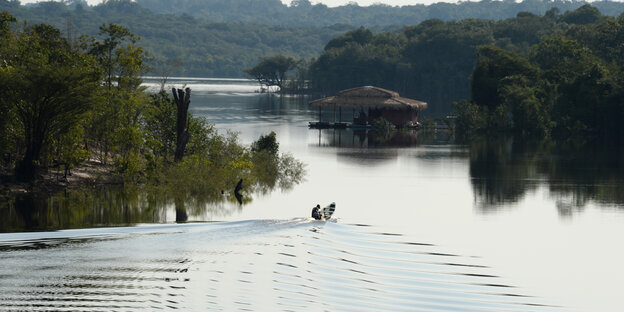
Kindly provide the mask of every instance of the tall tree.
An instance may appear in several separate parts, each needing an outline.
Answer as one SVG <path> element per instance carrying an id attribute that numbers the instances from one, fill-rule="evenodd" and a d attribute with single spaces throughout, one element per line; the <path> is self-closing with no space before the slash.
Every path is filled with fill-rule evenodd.
<path id="1" fill-rule="evenodd" d="M 34 25 L 17 34 L 17 41 L 11 58 L 5 59 L 7 66 L 0 67 L 1 101 L 15 112 L 24 137 L 25 151 L 22 159 L 16 168 L 16 176 L 22 180 L 32 180 L 36 178 L 40 167 L 42 151 L 51 137 L 68 131 L 82 118 L 84 113 L 90 108 L 98 94 L 101 73 L 93 58 L 72 48 L 66 39 L 62 38 L 59 30 L 47 25 Z"/>
<path id="2" fill-rule="evenodd" d="M 109 90 L 112 88 L 115 76 L 120 74 L 115 70 L 119 69 L 119 63 L 118 58 L 120 54 L 116 52 L 123 42 L 129 42 L 133 45 L 140 38 L 131 33 L 126 27 L 125 27 L 111 23 L 109 25 L 101 25 L 99 35 L 104 37 L 102 41 L 93 40 L 90 44 L 89 53 L 95 57 L 101 65 L 105 68 L 106 72 L 105 83 Z"/>
<path id="3" fill-rule="evenodd" d="M 117 152 L 125 158 L 132 157 L 138 160 L 138 153 L 135 147 L 140 143 L 142 135 L 139 130 L 139 119 L 141 107 L 144 103 L 141 84 L 141 76 L 148 70 L 147 61 L 148 57 L 143 48 L 134 45 L 140 38 L 134 35 L 125 27 L 111 23 L 100 27 L 100 39 L 88 38 L 83 48 L 96 59 L 105 72 L 104 82 L 107 90 L 106 95 L 106 105 L 96 107 L 90 114 L 86 133 L 91 149 L 98 151 L 99 159 L 107 163 L 110 152 Z"/>

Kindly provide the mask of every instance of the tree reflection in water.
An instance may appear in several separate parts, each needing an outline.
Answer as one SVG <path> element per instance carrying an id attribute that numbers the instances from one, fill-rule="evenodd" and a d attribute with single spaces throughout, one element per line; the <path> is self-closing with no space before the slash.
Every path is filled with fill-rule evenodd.
<path id="1" fill-rule="evenodd" d="M 111 226 L 124 226 L 142 223 L 185 222 L 189 220 L 211 220 L 230 215 L 242 209 L 247 204 L 252 202 L 254 194 L 263 194 L 276 190 L 290 190 L 304 179 L 305 172 L 301 163 L 288 155 L 277 158 L 271 158 L 268 165 L 258 167 L 262 174 L 251 172 L 245 179 L 239 200 L 234 191 L 237 180 L 227 179 L 216 184 L 228 189 L 216 189 L 214 183 L 201 183 L 193 180 L 194 188 L 186 188 L 174 182 L 166 185 L 152 186 L 140 186 L 124 185 L 104 186 L 92 189 L 71 190 L 51 195 L 32 193 L 17 194 L 3 199 L 0 203 L 0 232 L 40 231 Z"/>
<path id="2" fill-rule="evenodd" d="M 498 210 L 506 204 L 519 201 L 529 192 L 547 184 L 550 196 L 556 201 L 557 208 L 561 216 L 569 216 L 575 211 L 582 210 L 590 200 L 605 205 L 620 205 L 624 203 L 624 193 L 620 191 L 624 183 L 624 166 L 623 151 L 620 144 L 606 144 L 602 142 L 581 143 L 577 142 L 557 143 L 549 141 L 530 141 L 511 138 L 473 138 L 470 143 L 470 174 L 474 195 L 480 211 L 485 212 Z"/>

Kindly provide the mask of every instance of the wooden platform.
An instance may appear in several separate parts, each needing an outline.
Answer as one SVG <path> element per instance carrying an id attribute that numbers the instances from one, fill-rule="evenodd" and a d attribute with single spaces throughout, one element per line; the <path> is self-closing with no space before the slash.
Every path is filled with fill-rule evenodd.
<path id="1" fill-rule="evenodd" d="M 343 129 L 349 127 L 349 123 L 340 123 L 320 122 L 309 122 L 309 128 L 314 129 Z"/>
<path id="2" fill-rule="evenodd" d="M 358 129 L 372 129 L 374 125 L 370 124 L 358 124 L 339 122 L 341 123 L 323 122 L 309 122 L 309 129 L 343 129 L 347 128 Z M 422 125 L 418 124 L 411 126 L 407 126 L 408 129 L 420 129 Z"/>

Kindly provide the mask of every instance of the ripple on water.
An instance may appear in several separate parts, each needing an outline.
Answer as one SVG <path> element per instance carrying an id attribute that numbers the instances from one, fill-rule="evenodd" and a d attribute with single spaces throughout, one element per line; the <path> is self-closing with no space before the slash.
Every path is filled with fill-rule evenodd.
<path id="1" fill-rule="evenodd" d="M 250 221 L 126 228 L 100 233 L 89 230 L 82 237 L 80 231 L 31 234 L 23 235 L 0 236 L 0 311 L 139 311 L 150 310 L 327 311 L 556 311 L 561 308 L 544 305 L 541 299 L 529 296 L 506 282 L 478 259 L 455 254 L 428 242 L 419 242 L 397 233 L 379 232 L 369 225 L 295 220 L 254 220 Z"/>

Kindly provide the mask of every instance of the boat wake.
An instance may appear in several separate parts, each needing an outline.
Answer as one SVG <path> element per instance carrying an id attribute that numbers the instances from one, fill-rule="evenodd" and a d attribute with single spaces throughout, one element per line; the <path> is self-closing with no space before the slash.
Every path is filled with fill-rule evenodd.
<path id="1" fill-rule="evenodd" d="M 358 224 L 344 224 L 339 221 L 324 222 L 306 218 L 286 220 L 253 220 L 247 221 L 138 226 L 134 227 L 76 230 L 41 233 L 0 234 L 0 311 L 63 311 L 70 310 L 93 311 L 142 311 L 147 309 L 293 311 L 554 311 L 559 310 L 507 283 L 478 258 L 457 255 L 431 243 L 416 241 L 399 233 L 380 232 L 375 227 Z"/>

